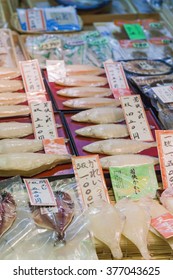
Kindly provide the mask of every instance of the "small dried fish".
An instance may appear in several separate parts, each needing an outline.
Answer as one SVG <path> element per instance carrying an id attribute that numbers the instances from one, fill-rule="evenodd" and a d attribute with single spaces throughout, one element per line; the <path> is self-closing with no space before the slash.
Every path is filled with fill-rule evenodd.
<path id="1" fill-rule="evenodd" d="M 30 139 L 2 139 L 4 140 L 0 140 L 0 154 L 5 153 L 21 153 L 32 152 L 36 152 L 42 150 L 43 150 L 43 145 L 42 140 Z"/>
<path id="2" fill-rule="evenodd" d="M 101 164 L 103 169 L 108 170 L 110 166 L 119 167 L 135 165 L 151 164 L 155 165 L 159 163 L 159 159 L 155 157 L 145 155 L 135 154 L 128 154 L 128 157 L 127 154 L 120 154 L 122 155 L 117 155 L 104 157 L 100 159 Z"/>
<path id="3" fill-rule="evenodd" d="M 14 93 L 8 92 L 4 93 L 0 93 L 0 106 L 3 105 L 13 105 L 22 103 L 28 100 L 27 99 L 27 98 L 25 93 L 20 93 L 16 92 Z"/>
<path id="4" fill-rule="evenodd" d="M 57 236 L 56 237 L 54 245 L 55 245 L 59 242 L 65 242 L 65 231 L 70 224 L 74 216 L 74 203 L 68 193 L 61 191 L 57 191 L 53 194 L 55 195 L 56 205 L 52 210 L 51 212 L 51 207 L 49 207 L 49 211 L 45 212 L 45 214 L 42 214 L 40 207 L 31 207 L 33 219 L 34 219 L 35 223 L 41 227 L 50 229 L 55 231 Z"/>
<path id="5" fill-rule="evenodd" d="M 154 142 L 145 142 L 128 139 L 108 139 L 110 140 L 105 140 L 94 142 L 90 144 L 83 147 L 83 150 L 92 153 L 96 153 L 109 155 L 124 154 L 130 154 L 137 153 L 146 149 L 148 149 L 152 147 L 156 147 L 158 143 Z"/>
<path id="6" fill-rule="evenodd" d="M 120 124 L 99 124 L 101 125 L 96 125 L 88 126 L 81 128 L 75 131 L 76 134 L 87 137 L 103 139 L 118 138 L 125 137 L 129 135 L 129 133 L 126 125 Z"/>
<path id="7" fill-rule="evenodd" d="M 63 101 L 63 105 L 72 108 L 77 108 L 82 109 L 89 108 L 93 108 L 107 106 L 111 106 L 116 107 L 120 105 L 120 101 L 119 99 L 107 98 L 89 97 L 85 98 L 81 98 L 71 99 L 64 102 Z"/>
<path id="8" fill-rule="evenodd" d="M 12 122 L 0 122 L 0 139 L 7 138 L 14 138 L 23 137 L 32 134 L 33 132 L 32 124 L 30 123 Z"/>
<path id="9" fill-rule="evenodd" d="M 23 89 L 23 85 L 22 81 L 16 80 L 0 80 L 0 92 L 13 92 Z"/>
<path id="10" fill-rule="evenodd" d="M 7 192 L 4 191 L 0 193 L 0 237 L 11 227 L 16 218 L 16 204 L 11 194 Z"/>
<path id="11" fill-rule="evenodd" d="M 63 78 L 63 77 L 56 80 L 55 83 L 59 85 L 72 87 L 73 86 L 83 87 L 84 86 L 97 87 L 103 86 L 107 84 L 107 78 L 98 76 L 90 75 L 79 75 L 77 76 L 67 76 Z"/>
<path id="12" fill-rule="evenodd" d="M 30 110 L 29 106 L 25 105 L 6 105 L 4 106 L 0 106 L 0 118 L 6 117 L 19 116 L 23 116 L 28 115 L 30 114 Z"/>
<path id="13" fill-rule="evenodd" d="M 66 65 L 66 72 L 68 76 L 77 75 L 100 75 L 105 73 L 104 69 L 91 65 L 79 65 L 81 64 L 77 65 L 78 64 L 74 65 L 75 64 L 71 65 Z"/>
<path id="14" fill-rule="evenodd" d="M 85 97 L 104 97 L 112 95 L 112 94 L 111 90 L 107 88 L 95 87 L 73 87 L 71 88 L 65 88 L 57 91 L 57 94 L 62 96 L 74 98 Z"/>
<path id="15" fill-rule="evenodd" d="M 4 67 L 0 67 L 0 79 L 13 79 L 19 77 L 21 75 L 19 69 L 17 68 Z"/>
<path id="16" fill-rule="evenodd" d="M 97 124 L 106 123 L 113 123 L 120 122 L 124 120 L 124 114 L 122 109 L 121 108 L 107 107 L 106 106 L 104 107 L 94 108 L 80 112 L 76 114 L 71 117 L 72 120 L 78 122 L 99 123 Z"/>

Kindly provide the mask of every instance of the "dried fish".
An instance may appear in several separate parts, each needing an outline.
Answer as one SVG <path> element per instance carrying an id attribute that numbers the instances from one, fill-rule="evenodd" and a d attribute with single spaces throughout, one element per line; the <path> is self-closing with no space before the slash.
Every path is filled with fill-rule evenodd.
<path id="1" fill-rule="evenodd" d="M 79 75 L 75 76 L 67 76 L 63 78 L 63 77 L 56 80 L 55 83 L 59 85 L 72 87 L 73 86 L 83 87 L 84 86 L 88 86 L 92 87 L 103 86 L 107 84 L 107 78 L 98 76 L 90 75 Z"/>
<path id="2" fill-rule="evenodd" d="M 12 79 L 16 78 L 20 76 L 20 72 L 18 68 L 2 67 L 0 67 L 0 79 Z"/>
<path id="3" fill-rule="evenodd" d="M 3 153 L 21 153 L 32 152 L 36 152 L 42 150 L 43 150 L 43 145 L 42 140 L 32 139 L 2 139 L 4 140 L 0 140 L 0 154 Z"/>
<path id="4" fill-rule="evenodd" d="M 65 88 L 57 91 L 57 94 L 62 96 L 74 98 L 81 97 L 103 97 L 112 95 L 112 94 L 111 90 L 107 88 L 95 87 L 73 87 L 71 88 Z"/>
<path id="5" fill-rule="evenodd" d="M 23 89 L 23 85 L 22 81 L 16 80 L 6 80 L 2 79 L 4 80 L 0 80 L 0 92 L 13 92 Z"/>
<path id="6" fill-rule="evenodd" d="M 81 109 L 88 108 L 93 108 L 107 106 L 112 106 L 116 107 L 120 105 L 120 101 L 119 99 L 107 98 L 89 97 L 85 98 L 81 98 L 71 99 L 64 102 L 63 101 L 63 105 L 72 108 L 77 108 Z"/>
<path id="7" fill-rule="evenodd" d="M 28 115 L 30 114 L 30 110 L 29 106 L 25 105 L 6 105 L 4 106 L 0 106 L 0 118 L 6 117 L 19 116 L 23 116 Z"/>
<path id="8" fill-rule="evenodd" d="M 12 122 L 0 122 L 0 139 L 7 138 L 14 138 L 23 137 L 32 134 L 33 132 L 32 124 L 30 123 Z"/>
<path id="9" fill-rule="evenodd" d="M 72 65 L 66 65 L 66 71 L 67 75 L 71 76 L 74 75 L 100 75 L 105 73 L 104 69 L 91 65 L 88 65 L 74 64 Z"/>
<path id="10" fill-rule="evenodd" d="M 16 92 L 14 93 L 8 92 L 4 93 L 0 93 L 0 106 L 3 105 L 13 105 L 22 103 L 28 100 L 27 99 L 27 98 L 25 93 L 20 93 Z"/>

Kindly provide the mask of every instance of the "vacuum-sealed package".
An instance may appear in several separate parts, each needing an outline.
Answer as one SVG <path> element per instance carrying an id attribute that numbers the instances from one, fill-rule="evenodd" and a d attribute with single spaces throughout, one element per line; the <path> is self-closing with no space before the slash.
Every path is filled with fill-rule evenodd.
<path id="1" fill-rule="evenodd" d="M 86 64 L 86 53 L 87 55 L 86 49 L 87 47 L 86 42 L 78 37 L 71 37 L 73 38 L 64 37 L 62 41 L 63 41 L 63 57 L 66 64 Z"/>
<path id="2" fill-rule="evenodd" d="M 150 47 L 151 45 L 152 55 L 153 59 L 163 59 L 167 61 L 168 63 L 173 64 L 173 38 L 171 37 L 158 37 L 156 38 L 151 38 L 149 41 Z"/>
<path id="3" fill-rule="evenodd" d="M 119 40 L 120 46 L 124 55 L 124 59 L 126 60 L 131 59 L 147 59 L 152 57 L 153 53 L 150 43 L 146 40 Z"/>
<path id="4" fill-rule="evenodd" d="M 166 36 L 171 37 L 172 35 L 171 33 L 165 24 L 162 20 L 150 19 L 143 19 L 142 21 L 141 19 L 141 24 L 143 27 L 144 32 L 147 38 L 148 39 L 153 38 Z"/>
<path id="5" fill-rule="evenodd" d="M 22 260 L 29 259 L 41 260 L 57 259 L 61 260 L 94 259 L 98 259 L 89 233 L 87 229 L 87 224 L 84 220 L 83 213 L 83 207 L 82 200 L 77 190 L 76 181 L 72 178 L 61 179 L 51 182 L 50 182 L 56 202 L 56 206 L 34 206 L 30 204 L 28 194 L 24 185 L 19 177 L 14 177 L 10 179 L 2 181 L 0 185 L 0 207 L 1 211 L 0 218 L 0 232 L 4 232 L 0 234 L 0 259 L 18 259 Z M 4 224 L 6 227 L 6 232 L 4 229 Z"/>

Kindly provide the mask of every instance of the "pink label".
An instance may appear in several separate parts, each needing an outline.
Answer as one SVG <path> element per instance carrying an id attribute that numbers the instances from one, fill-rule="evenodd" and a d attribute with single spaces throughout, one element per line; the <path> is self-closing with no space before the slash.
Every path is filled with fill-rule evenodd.
<path id="1" fill-rule="evenodd" d="M 168 238 L 169 238 L 173 236 L 173 215 L 167 212 L 167 213 L 164 214 L 156 218 L 154 218 L 151 220 L 151 224 L 163 237 L 167 239 Z"/>
<path id="2" fill-rule="evenodd" d="M 64 138 L 58 138 L 56 139 L 44 139 L 43 142 L 45 153 L 50 154 L 68 154 L 67 148 L 66 147 Z"/>

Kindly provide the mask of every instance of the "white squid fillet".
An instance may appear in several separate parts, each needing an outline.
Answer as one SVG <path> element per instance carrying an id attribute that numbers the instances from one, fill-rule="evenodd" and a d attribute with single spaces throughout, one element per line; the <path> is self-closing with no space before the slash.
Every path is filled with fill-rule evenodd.
<path id="1" fill-rule="evenodd" d="M 26 101 L 27 99 L 26 94 L 24 93 L 20 93 L 16 92 L 12 93 L 11 92 L 8 92 L 4 93 L 0 93 L 0 106 L 3 105 L 13 105 L 22 103 Z"/>
<path id="2" fill-rule="evenodd" d="M 30 114 L 30 110 L 29 106 L 25 105 L 6 105 L 4 106 L 0 106 L 0 118 L 6 117 L 19 116 L 23 116 L 28 115 Z"/>
<path id="3" fill-rule="evenodd" d="M 150 216 L 149 214 L 144 207 L 140 206 L 140 204 L 129 199 L 122 199 L 117 202 L 115 207 L 124 215 L 126 219 L 122 234 L 127 238 L 133 243 L 134 243 L 139 250 L 144 259 L 150 259 L 150 257 L 147 246 L 147 238 L 150 225 Z"/>
<path id="4" fill-rule="evenodd" d="M 4 67 L 0 67 L 0 79 L 12 79 L 16 78 L 20 76 L 20 72 L 18 68 Z"/>
<path id="5" fill-rule="evenodd" d="M 36 152 L 42 150 L 43 150 L 43 145 L 41 140 L 31 139 L 2 139 L 4 140 L 0 140 L 0 154 L 5 153 L 21 153 L 32 152 Z"/>
<path id="6" fill-rule="evenodd" d="M 57 90 L 57 94 L 66 97 L 76 98 L 83 97 L 104 97 L 112 95 L 112 94 L 111 90 L 107 88 L 95 87 L 74 87 L 70 88 L 65 88 L 58 91 Z"/>
<path id="7" fill-rule="evenodd" d="M 90 144 L 83 147 L 83 150 L 92 153 L 96 153 L 109 155 L 124 154 L 131 154 L 140 152 L 151 147 L 156 147 L 158 143 L 154 142 L 145 142 L 128 139 L 108 139 L 110 140 L 105 140 L 94 142 Z"/>
<path id="8" fill-rule="evenodd" d="M 71 161 L 71 156 L 66 154 L 66 155 L 51 154 L 33 153 L 13 153 L 9 154 L 1 154 L 0 157 L 0 176 L 4 177 L 20 175 L 21 176 L 28 176 L 30 177 L 52 168 L 60 164 L 67 163 Z"/>
<path id="9" fill-rule="evenodd" d="M 64 102 L 63 101 L 63 105 L 72 108 L 77 108 L 81 109 L 90 108 L 100 107 L 107 106 L 111 106 L 116 107 L 120 105 L 120 101 L 119 99 L 107 98 L 89 97 L 87 98 L 81 98 L 71 99 Z"/>
<path id="10" fill-rule="evenodd" d="M 16 80 L 0 80 L 0 92 L 13 92 L 23 89 L 23 85 L 22 81 Z"/>
<path id="11" fill-rule="evenodd" d="M 69 87 L 73 86 L 77 87 L 90 86 L 90 87 L 103 86 L 107 84 L 107 78 L 98 76 L 90 75 L 79 75 L 77 76 L 67 76 L 63 78 L 63 77 L 56 80 L 55 83 L 59 85 L 65 86 L 69 86 Z"/>
<path id="12" fill-rule="evenodd" d="M 12 122 L 0 122 L 0 139 L 5 138 L 18 138 L 26 136 L 32 134 L 33 132 L 32 124 L 30 123 Z"/>
<path id="13" fill-rule="evenodd" d="M 124 120 L 124 114 L 122 109 L 121 108 L 107 107 L 100 107 L 98 108 L 94 108 L 80 112 L 72 116 L 71 119 L 74 121 L 81 122 L 96 123 L 100 124 L 103 123 L 111 123 L 120 122 Z"/>
<path id="14" fill-rule="evenodd" d="M 120 124 L 100 124 L 98 125 L 86 126 L 75 131 L 76 134 L 87 137 L 103 139 L 118 138 L 125 137 L 129 135 L 129 133 L 126 125 Z"/>
<path id="15" fill-rule="evenodd" d="M 101 164 L 103 169 L 104 169 L 108 170 L 110 166 L 117 167 L 130 166 L 147 164 L 151 164 L 155 165 L 159 163 L 159 159 L 155 157 L 145 155 L 135 154 L 120 154 L 122 155 L 117 155 L 104 157 L 100 159 Z"/>
<path id="16" fill-rule="evenodd" d="M 104 69 L 94 66 L 90 65 L 79 65 L 81 64 L 77 65 L 78 64 L 74 65 L 66 65 L 66 71 L 67 75 L 71 76 L 72 75 L 100 75 L 105 73 Z"/>

